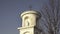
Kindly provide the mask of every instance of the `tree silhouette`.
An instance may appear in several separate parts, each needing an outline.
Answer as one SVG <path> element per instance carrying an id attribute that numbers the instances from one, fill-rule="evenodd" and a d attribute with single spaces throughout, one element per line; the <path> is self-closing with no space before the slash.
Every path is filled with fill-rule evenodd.
<path id="1" fill-rule="evenodd" d="M 44 26 L 46 28 L 45 32 L 43 27 L 42 29 L 42 25 L 41 27 L 43 34 L 59 34 L 60 32 L 59 33 L 60 29 L 60 1 L 59 3 L 60 0 L 49 0 L 49 3 L 44 5 L 42 9 L 40 10 L 41 12 L 41 16 L 42 14 L 43 19 L 40 20 L 42 21 L 44 22 L 42 22 Z"/>

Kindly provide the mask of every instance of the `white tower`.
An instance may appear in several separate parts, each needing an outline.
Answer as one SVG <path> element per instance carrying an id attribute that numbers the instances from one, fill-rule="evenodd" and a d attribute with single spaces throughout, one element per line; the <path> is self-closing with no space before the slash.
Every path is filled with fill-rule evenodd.
<path id="1" fill-rule="evenodd" d="M 41 15 L 40 14 L 39 12 L 32 10 L 28 11 L 26 11 L 21 14 L 22 22 L 22 27 L 20 27 L 18 28 L 20 33 L 21 34 L 40 34 L 40 29 L 38 28 L 38 24 L 39 25 L 37 21 L 39 20 Z"/>

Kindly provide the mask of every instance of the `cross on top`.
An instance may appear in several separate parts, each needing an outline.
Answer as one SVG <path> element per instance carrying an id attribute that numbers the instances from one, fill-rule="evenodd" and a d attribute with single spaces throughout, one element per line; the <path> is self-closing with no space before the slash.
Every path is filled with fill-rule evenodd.
<path id="1" fill-rule="evenodd" d="M 29 8 L 29 10 L 32 10 L 32 5 L 30 5 Z"/>

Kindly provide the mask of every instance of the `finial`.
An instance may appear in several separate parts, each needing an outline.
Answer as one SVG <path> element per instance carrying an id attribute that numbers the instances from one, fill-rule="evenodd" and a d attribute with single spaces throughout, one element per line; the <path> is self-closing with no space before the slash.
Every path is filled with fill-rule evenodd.
<path id="1" fill-rule="evenodd" d="M 29 5 L 29 10 L 32 10 L 32 5 Z"/>

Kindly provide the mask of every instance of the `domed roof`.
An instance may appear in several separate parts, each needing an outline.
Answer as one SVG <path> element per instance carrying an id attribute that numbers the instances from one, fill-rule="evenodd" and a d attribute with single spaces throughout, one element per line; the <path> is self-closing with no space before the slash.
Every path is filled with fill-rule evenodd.
<path id="1" fill-rule="evenodd" d="M 25 11 L 21 14 L 21 18 L 23 15 L 30 14 L 35 14 L 40 15 L 40 12 L 33 10 L 27 10 L 29 11 Z"/>

